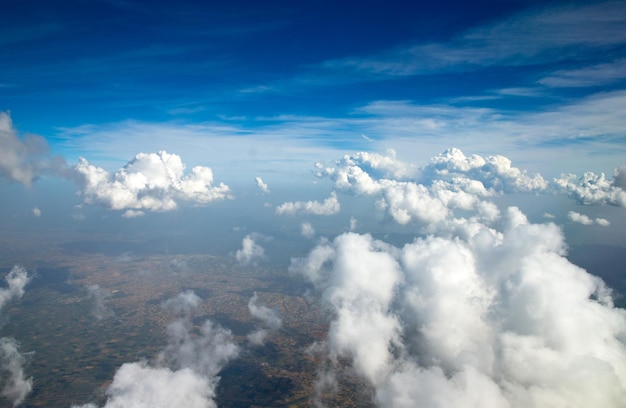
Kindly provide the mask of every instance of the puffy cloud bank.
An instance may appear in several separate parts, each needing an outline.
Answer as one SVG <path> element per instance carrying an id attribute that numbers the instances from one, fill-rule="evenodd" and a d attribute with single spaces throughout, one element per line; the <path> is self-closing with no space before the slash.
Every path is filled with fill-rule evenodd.
<path id="1" fill-rule="evenodd" d="M 622 205 L 623 170 L 617 170 L 613 182 L 587 172 L 583 178 L 564 176 L 550 184 L 538 174 L 530 176 L 502 156 L 467 156 L 457 149 L 449 149 L 420 169 L 397 161 L 393 153 L 386 156 L 360 153 L 344 157 L 332 166 L 316 164 L 318 177 L 329 177 L 337 190 L 359 195 L 378 195 L 376 207 L 398 223 L 420 222 L 426 234 L 399 248 L 366 234 L 345 233 L 330 241 L 322 240 L 306 257 L 292 259 L 290 270 L 314 282 L 331 314 L 329 331 L 323 347 L 329 361 L 318 382 L 319 394 L 336 388 L 344 361 L 373 388 L 373 401 L 380 407 L 485 407 L 510 408 L 533 407 L 620 407 L 626 399 L 626 310 L 615 308 L 610 291 L 601 280 L 566 260 L 566 244 L 560 228 L 553 223 L 532 224 L 516 206 L 501 210 L 489 198 L 502 193 L 561 193 L 584 198 L 581 203 Z M 608 220 L 592 218 L 570 211 L 571 221 L 608 226 Z"/>
<path id="2" fill-rule="evenodd" d="M 12 402 L 13 406 L 17 406 L 21 404 L 32 389 L 32 378 L 27 378 L 23 368 L 25 360 L 19 349 L 19 344 L 15 339 L 8 337 L 2 337 L 0 340 L 0 394 Z M 25 287 L 31 278 L 23 267 L 19 266 L 14 266 L 5 278 L 8 287 L 0 289 L 0 313 L 10 301 L 21 298 L 25 292 Z"/>
<path id="3" fill-rule="evenodd" d="M 608 204 L 626 207 L 626 192 L 623 188 L 624 172 L 622 168 L 616 170 L 614 181 L 608 181 L 603 174 L 586 173 L 580 178 L 574 175 L 565 175 L 551 183 L 538 174 L 528 175 L 525 171 L 513 166 L 509 159 L 499 155 L 483 157 L 478 155 L 466 156 L 460 149 L 452 148 L 431 159 L 426 166 L 419 168 L 398 160 L 392 151 L 387 156 L 363 152 L 345 156 L 330 166 L 316 162 L 316 176 L 331 178 L 336 189 L 353 194 L 378 196 L 377 208 L 385 213 L 388 217 L 401 224 L 416 222 L 424 224 L 438 224 L 451 219 L 460 211 L 474 211 L 478 220 L 489 221 L 499 218 L 498 209 L 489 201 L 490 197 L 506 193 L 550 193 L 565 194 L 574 198 L 581 204 Z M 285 210 L 294 208 L 285 204 Z"/>
<path id="4" fill-rule="evenodd" d="M 74 168 L 82 183 L 81 194 L 87 204 L 100 204 L 113 210 L 127 210 L 124 215 L 130 217 L 143 215 L 143 211 L 168 211 L 176 209 L 179 201 L 188 201 L 200 206 L 218 200 L 232 198 L 229 187 L 222 183 L 213 186 L 213 172 L 209 167 L 195 166 L 189 174 L 184 175 L 185 167 L 179 155 L 161 151 L 157 153 L 138 153 L 135 158 L 114 174 L 110 174 L 102 168 L 90 164 L 83 157 Z"/>
<path id="5" fill-rule="evenodd" d="M 381 407 L 620 407 L 626 399 L 626 311 L 613 307 L 610 292 L 600 280 L 565 259 L 565 244 L 560 229 L 553 224 L 530 224 L 517 208 L 511 207 L 503 217 L 501 230 L 475 223 L 472 234 L 464 236 L 427 236 L 399 248 L 365 235 L 347 233 L 314 248 L 306 258 L 293 259 L 291 269 L 316 283 L 333 315 L 326 343 L 329 359 L 349 358 L 355 371 L 374 388 L 374 401 Z"/>
<path id="6" fill-rule="evenodd" d="M 330 196 L 322 202 L 314 201 L 310 201 L 304 202 L 300 201 L 292 202 L 286 202 L 276 208 L 275 213 L 279 215 L 311 214 L 316 215 L 332 215 L 337 214 L 340 210 L 340 205 L 335 192 L 332 192 Z"/>
<path id="7" fill-rule="evenodd" d="M 126 363 L 119 368 L 106 392 L 108 398 L 104 408 L 132 407 L 137 408 L 179 407 L 200 408 L 213 408 L 217 406 L 214 400 L 216 387 L 219 381 L 219 373 L 226 363 L 238 355 L 238 349 L 234 342 L 232 333 L 214 324 L 208 320 L 195 332 L 192 322 L 192 312 L 202 301 L 192 292 L 185 292 L 165 303 L 165 307 L 178 315 L 178 318 L 167 326 L 169 343 L 152 364 L 145 361 Z M 81 408 L 95 408 L 94 404 L 85 404 Z"/>
<path id="8" fill-rule="evenodd" d="M 555 179 L 555 183 L 562 192 L 567 194 L 581 204 L 608 204 L 622 207 L 626 207 L 626 194 L 624 182 L 624 166 L 615 170 L 614 180 L 608 181 L 603 173 L 598 175 L 592 172 L 586 172 L 580 178 L 573 174 L 564 175 L 557 179 Z"/>

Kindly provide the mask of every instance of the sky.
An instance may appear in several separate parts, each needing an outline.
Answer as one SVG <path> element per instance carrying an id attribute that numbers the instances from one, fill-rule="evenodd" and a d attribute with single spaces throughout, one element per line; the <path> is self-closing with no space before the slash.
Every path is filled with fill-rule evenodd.
<path id="1" fill-rule="evenodd" d="M 351 357 L 354 372 L 374 388 L 373 403 L 383 407 L 424 406 L 618 406 L 626 397 L 626 315 L 620 304 L 623 266 L 610 259 L 590 264 L 575 248 L 613 248 L 614 255 L 626 246 L 626 1 L 450 1 L 424 2 L 152 1 L 99 0 L 23 1 L 4 4 L 0 22 L 0 216 L 5 232 L 100 232 L 149 233 L 161 238 L 174 231 L 187 237 L 174 250 L 216 253 L 253 268 L 276 264 L 317 287 L 320 302 L 331 311 L 328 338 L 318 349 L 329 361 L 319 375 L 319 395 L 333 387 L 337 358 Z M 188 330 L 187 314 L 182 313 L 163 360 L 154 366 L 130 362 L 111 383 L 108 406 L 126 406 L 123 399 L 136 397 L 126 379 L 142 376 L 214 390 L 219 370 L 238 354 L 226 329 L 206 324 L 206 339 L 219 338 L 215 363 L 189 364 L 175 348 Z M 279 325 L 254 295 L 249 312 L 268 326 L 249 337 L 260 342 Z M 17 351 L 12 362 L 21 390 L 2 393 L 18 404 L 29 391 Z M 22 276 L 20 288 L 27 287 L 26 269 L 18 265 L 6 273 Z M 197 406 L 212 406 L 214 394 L 198 394 Z M 197 304 L 196 294 L 181 294 L 182 303 Z M 3 347 L 15 351 L 14 339 L 3 337 Z M 573 322 L 567 310 L 577 310 L 581 318 Z M 587 388 L 584 378 L 599 378 Z"/>

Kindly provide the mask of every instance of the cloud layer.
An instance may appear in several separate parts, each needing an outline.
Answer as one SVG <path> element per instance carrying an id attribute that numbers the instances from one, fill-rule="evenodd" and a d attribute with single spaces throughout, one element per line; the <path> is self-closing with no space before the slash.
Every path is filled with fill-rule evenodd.
<path id="1" fill-rule="evenodd" d="M 319 394 L 336 387 L 343 360 L 374 389 L 373 400 L 380 407 L 498 407 L 589 406 L 619 407 L 626 396 L 626 311 L 614 307 L 611 291 L 601 280 L 566 260 L 566 243 L 560 227 L 552 223 L 532 224 L 518 207 L 498 208 L 490 199 L 503 193 L 564 194 L 571 196 L 580 189 L 591 192 L 583 203 L 620 205 L 621 185 L 621 170 L 616 170 L 614 181 L 587 173 L 583 178 L 565 176 L 550 183 L 540 175 L 528 175 L 502 156 L 467 156 L 457 149 L 448 149 L 419 169 L 397 162 L 392 152 L 386 156 L 359 153 L 347 156 L 330 166 L 317 163 L 317 176 L 331 178 L 335 189 L 358 195 L 373 195 L 379 197 L 376 207 L 400 225 L 417 221 L 426 233 L 400 248 L 366 234 L 344 233 L 331 241 L 323 240 L 305 257 L 292 259 L 290 270 L 310 280 L 318 288 L 322 301 L 331 312 L 329 332 L 323 346 L 329 367 L 320 375 Z M 569 219 L 608 226 L 608 220 L 590 218 L 572 211 Z"/>
<path id="2" fill-rule="evenodd" d="M 586 407 L 590 406 L 619 407 L 626 396 L 626 312 L 613 307 L 611 296 L 602 281 L 567 261 L 562 233 L 554 224 L 530 224 L 517 208 L 509 208 L 504 218 L 505 226 L 501 231 L 478 224 L 472 237 L 437 237 L 419 238 L 399 249 L 369 236 L 347 233 L 312 250 L 308 257 L 293 260 L 291 270 L 307 277 L 319 287 L 323 301 L 334 312 L 326 342 L 330 362 L 347 357 L 357 373 L 375 389 L 374 401 L 381 407 L 506 407 L 553 406 Z"/>
<path id="3" fill-rule="evenodd" d="M 331 178 L 336 189 L 353 194 L 378 196 L 377 208 L 399 223 L 404 224 L 414 221 L 424 224 L 436 225 L 452 220 L 455 214 L 461 211 L 473 211 L 481 222 L 489 222 L 499 218 L 499 209 L 488 200 L 492 197 L 508 193 L 563 194 L 572 197 L 582 204 L 607 204 L 626 207 L 626 191 L 620 186 L 622 174 L 621 169 L 616 169 L 614 181 L 607 180 L 603 174 L 586 173 L 581 177 L 572 174 L 564 175 L 550 183 L 539 174 L 529 175 L 525 171 L 513 166 L 511 160 L 501 155 L 483 157 L 479 155 L 466 156 L 460 149 L 452 148 L 432 158 L 427 165 L 418 168 L 397 160 L 393 151 L 386 156 L 363 152 L 345 156 L 330 166 L 316 162 L 316 176 Z"/>

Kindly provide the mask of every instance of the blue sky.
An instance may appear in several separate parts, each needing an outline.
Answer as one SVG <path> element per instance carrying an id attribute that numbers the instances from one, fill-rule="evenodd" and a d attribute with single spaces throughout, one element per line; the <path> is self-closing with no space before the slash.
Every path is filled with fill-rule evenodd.
<path id="1" fill-rule="evenodd" d="M 350 152 L 365 149 L 425 150 L 424 159 L 454 145 L 479 154 L 492 154 L 495 149 L 537 171 L 550 171 L 548 166 L 523 154 L 549 154 L 565 164 L 560 171 L 577 171 L 576 165 L 587 165 L 589 170 L 610 172 L 624 157 L 623 120 L 626 34 L 623 28 L 625 9 L 623 2 L 443 2 L 342 3 L 244 2 L 169 2 L 146 4 L 122 1 L 25 2 L 10 4 L 2 17 L 3 59 L 0 69 L 0 109 L 11 112 L 14 125 L 20 133 L 35 133 L 46 138 L 53 152 L 74 163 L 79 156 L 104 158 L 119 167 L 137 152 L 146 150 L 140 129 L 162 127 L 166 133 L 173 128 L 211 144 L 215 135 L 231 138 L 242 135 L 285 145 L 302 142 L 304 147 Z M 172 150 L 182 144 L 159 134 L 153 148 Z M 125 134 L 123 144 L 112 133 Z M 189 161 L 201 164 L 191 151 Z M 186 156 L 184 144 L 177 152 Z"/>

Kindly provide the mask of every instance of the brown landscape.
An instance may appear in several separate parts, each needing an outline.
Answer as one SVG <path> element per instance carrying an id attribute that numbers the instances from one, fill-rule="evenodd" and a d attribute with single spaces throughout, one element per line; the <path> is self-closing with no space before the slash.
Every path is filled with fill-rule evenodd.
<path id="1" fill-rule="evenodd" d="M 164 302 L 182 292 L 191 290 L 203 300 L 193 319 L 198 326 L 208 319 L 233 332 L 241 354 L 221 371 L 216 401 L 220 407 L 296 407 L 313 406 L 319 356 L 309 351 L 311 346 L 325 338 L 327 330 L 323 311 L 308 293 L 313 289 L 287 271 L 287 265 L 273 267 L 241 266 L 230 257 L 201 254 L 166 254 L 104 253 L 102 243 L 126 239 L 109 235 L 96 236 L 77 233 L 60 238 L 11 235 L 2 239 L 0 256 L 2 271 L 8 271 L 14 263 L 25 266 L 34 277 L 27 287 L 25 295 L 7 310 L 8 319 L 1 334 L 14 337 L 28 356 L 25 372 L 33 379 L 33 390 L 24 402 L 24 407 L 64 407 L 91 402 L 102 404 L 106 401 L 105 391 L 118 368 L 125 363 L 153 359 L 166 343 L 165 327 L 174 317 L 162 307 Z M 253 346 L 246 337 L 259 326 L 248 310 L 248 302 L 256 291 L 259 303 L 276 310 L 282 318 L 282 327 L 268 338 L 263 346 Z M 346 406 L 369 406 L 366 387 L 346 372 L 336 393 L 321 396 L 328 404 Z M 99 311 L 93 294 L 87 289 L 96 285 L 102 297 Z M 0 406 L 10 406 L 7 400 L 0 400 Z"/>

